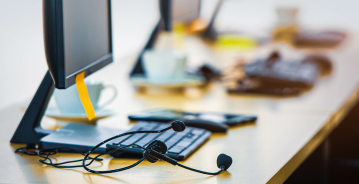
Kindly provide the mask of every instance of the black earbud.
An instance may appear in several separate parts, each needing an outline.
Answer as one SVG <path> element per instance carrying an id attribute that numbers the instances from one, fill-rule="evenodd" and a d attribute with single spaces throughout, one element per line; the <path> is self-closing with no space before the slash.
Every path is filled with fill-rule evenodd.
<path id="1" fill-rule="evenodd" d="M 177 161 L 165 155 L 167 151 L 167 147 L 164 142 L 157 140 L 155 140 L 149 144 L 146 148 L 143 154 L 143 155 L 149 162 L 154 163 L 159 160 L 163 160 L 173 165 L 177 165 Z"/>
<path id="2" fill-rule="evenodd" d="M 227 155 L 222 153 L 223 154 L 220 154 L 217 158 L 217 167 L 221 169 L 223 166 L 225 171 L 226 170 L 230 167 L 232 163 L 232 159 L 231 157 Z"/>
<path id="3" fill-rule="evenodd" d="M 172 129 L 177 132 L 181 132 L 185 130 L 185 125 L 182 121 L 176 120 L 177 121 L 173 121 L 171 124 Z"/>
<path id="4" fill-rule="evenodd" d="M 156 140 L 152 142 L 146 147 L 146 148 L 143 154 L 143 155 L 149 162 L 153 163 L 157 162 L 160 158 L 159 159 L 158 154 L 153 154 L 155 151 L 155 153 L 164 154 L 167 152 L 167 147 L 164 142 Z"/>

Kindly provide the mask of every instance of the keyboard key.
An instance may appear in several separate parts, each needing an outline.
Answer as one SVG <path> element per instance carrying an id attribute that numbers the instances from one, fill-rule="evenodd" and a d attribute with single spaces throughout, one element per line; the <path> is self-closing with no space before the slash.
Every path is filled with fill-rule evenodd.
<path id="1" fill-rule="evenodd" d="M 169 130 L 163 133 L 157 138 L 156 139 L 156 140 L 160 140 L 160 141 L 164 142 L 173 135 L 176 133 L 172 130 Z"/>
<path id="2" fill-rule="evenodd" d="M 140 121 L 136 123 L 129 131 L 135 131 L 139 129 L 140 128 L 144 128 L 148 126 L 149 125 L 153 125 L 151 124 L 153 123 L 142 122 L 144 121 Z M 152 124 L 156 124 L 157 123 L 155 123 Z"/>
<path id="3" fill-rule="evenodd" d="M 171 124 L 161 124 L 154 129 L 156 130 L 161 130 L 167 128 L 171 126 Z"/>
<path id="4" fill-rule="evenodd" d="M 119 143 L 124 146 L 125 146 L 135 143 L 147 134 L 145 133 L 137 133 L 139 134 L 135 134 L 129 138 L 124 141 L 125 142 Z M 156 123 L 147 123 L 147 126 L 141 128 L 141 131 L 150 130 L 156 129 L 155 128 L 159 125 Z"/>
<path id="5" fill-rule="evenodd" d="M 168 151 L 169 153 L 180 154 L 178 153 L 182 152 L 182 150 L 183 150 L 187 147 L 175 146 L 173 147 L 169 150 Z"/>
<path id="6" fill-rule="evenodd" d="M 116 139 L 110 142 L 111 143 L 115 144 L 113 145 L 118 145 L 123 141 L 129 137 L 134 135 L 125 135 L 127 136 L 123 136 Z M 128 131 L 136 131 L 141 130 L 142 127 L 141 126 L 137 126 L 132 128 Z"/>
<path id="7" fill-rule="evenodd" d="M 183 139 L 171 148 L 168 152 L 173 153 L 179 154 L 183 150 L 191 145 L 201 134 L 197 134 L 200 132 L 198 131 L 194 133 L 192 132 L 188 133 Z"/>
<path id="8" fill-rule="evenodd" d="M 144 147 L 152 141 L 157 137 L 163 134 L 164 133 L 161 133 L 157 134 L 149 134 L 145 136 L 140 140 L 137 142 L 135 143 L 138 145 Z M 168 127 L 170 125 L 165 124 L 161 124 L 161 125 L 156 127 L 155 130 L 161 130 Z"/>
<path id="9" fill-rule="evenodd" d="M 133 144 L 138 141 L 138 140 L 144 136 L 144 134 L 136 134 L 132 136 L 123 142 L 119 144 L 123 145 L 121 146 L 126 146 L 132 144 Z"/>
<path id="10" fill-rule="evenodd" d="M 168 140 L 164 143 L 167 145 L 167 148 L 170 148 L 179 141 L 182 140 L 180 139 L 184 137 L 182 136 L 184 136 L 192 129 L 187 128 L 182 132 L 176 132 L 174 136 L 173 136 Z"/>
<path id="11" fill-rule="evenodd" d="M 137 142 L 135 143 L 138 145 L 144 147 L 148 144 L 158 136 L 161 134 L 148 134 L 142 138 Z"/>
<path id="12" fill-rule="evenodd" d="M 193 129 L 191 133 L 194 134 L 201 134 L 205 131 L 202 129 Z"/>

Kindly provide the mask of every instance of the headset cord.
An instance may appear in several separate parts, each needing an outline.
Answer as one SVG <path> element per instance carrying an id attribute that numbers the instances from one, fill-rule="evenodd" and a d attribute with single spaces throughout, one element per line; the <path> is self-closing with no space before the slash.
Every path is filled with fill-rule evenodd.
<path id="1" fill-rule="evenodd" d="M 94 173 L 110 173 L 117 172 L 129 169 L 136 166 L 142 162 L 145 158 L 144 157 L 142 158 L 137 162 L 129 166 L 122 168 L 110 170 L 100 171 L 93 170 L 87 167 L 89 165 L 96 159 L 101 156 L 105 154 L 110 154 L 118 151 L 125 148 L 130 147 L 132 146 L 137 147 L 143 150 L 145 150 L 146 149 L 138 145 L 134 144 L 129 145 L 121 147 L 117 149 L 101 154 L 98 155 L 91 160 L 90 163 L 86 164 L 86 160 L 88 160 L 90 154 L 98 148 L 104 144 L 115 139 L 123 136 L 135 134 L 140 133 L 162 133 L 172 128 L 170 127 L 164 129 L 156 131 L 136 131 L 128 132 L 114 136 L 100 143 L 94 147 L 89 151 L 87 153 L 82 161 L 82 166 L 88 171 Z"/>
<path id="2" fill-rule="evenodd" d="M 191 168 L 187 166 L 181 164 L 177 162 L 178 161 L 172 158 L 167 156 L 167 155 L 160 153 L 157 151 L 151 148 L 149 151 L 149 153 L 150 155 L 159 159 L 161 159 L 175 166 L 177 165 L 183 168 L 196 172 L 209 175 L 217 175 L 223 171 L 225 170 L 225 166 L 221 166 L 219 171 L 215 172 L 207 172 Z"/>
<path id="3" fill-rule="evenodd" d="M 203 171 L 188 167 L 188 166 L 183 165 L 179 163 L 177 163 L 177 165 L 183 168 L 196 172 L 209 175 L 217 175 L 221 173 L 223 170 L 224 172 L 224 166 L 221 166 L 220 170 L 217 172 L 207 172 Z"/>
<path id="4" fill-rule="evenodd" d="M 143 150 L 144 150 L 144 148 L 140 146 L 135 144 L 131 144 L 131 145 L 124 146 L 108 152 L 100 154 L 93 158 L 92 159 L 88 164 L 81 166 L 83 167 L 88 171 L 94 173 L 110 173 L 117 172 L 129 169 L 136 166 L 141 163 L 144 159 L 144 157 L 140 159 L 140 160 L 133 164 L 129 166 L 122 168 L 111 170 L 99 171 L 93 170 L 87 167 L 89 165 L 96 159 L 101 156 L 106 154 L 110 154 L 131 146 L 137 147 Z M 86 158 L 89 156 L 85 156 L 85 158 L 83 159 L 89 160 L 91 159 Z M 84 161 L 83 162 L 84 164 Z"/>
<path id="5" fill-rule="evenodd" d="M 56 148 L 43 150 L 38 150 L 36 149 L 33 151 L 26 147 L 22 147 L 24 148 L 19 148 L 15 150 L 15 153 L 22 153 L 28 155 L 36 155 L 45 159 L 40 159 L 39 161 L 44 164 L 53 166 L 59 168 L 67 168 L 82 167 L 82 165 L 78 165 L 62 166 L 62 165 L 71 163 L 83 161 L 83 159 L 74 160 L 58 163 L 53 163 L 52 159 L 49 157 L 52 155 L 54 155 L 58 153 L 58 150 L 69 150 L 85 155 L 85 154 L 76 149 L 71 148 L 67 147 Z M 92 162 L 88 164 L 88 165 L 92 163 L 94 161 L 103 161 L 103 159 L 99 158 L 95 158 L 89 157 L 88 160 L 91 160 L 92 158 Z M 45 162 L 48 160 L 50 162 Z"/>
<path id="6" fill-rule="evenodd" d="M 89 153 L 91 153 L 100 146 L 107 142 L 119 137 L 139 133 L 161 133 L 167 130 L 171 129 L 171 127 L 167 128 L 162 130 L 156 131 L 139 131 L 129 132 L 115 136 L 106 140 L 99 144 L 95 147 L 89 152 L 86 155 L 78 150 L 73 148 L 68 147 L 64 147 L 49 149 L 42 150 L 38 149 L 30 150 L 33 148 L 25 147 L 19 148 L 15 150 L 15 153 L 20 153 L 33 156 L 36 155 L 42 158 L 44 158 L 38 161 L 44 164 L 53 166 L 59 168 L 66 168 L 83 167 L 87 170 L 91 172 L 98 173 L 110 173 L 102 171 L 100 172 L 89 169 L 87 166 L 91 165 L 94 161 L 98 161 L 100 162 L 104 160 L 100 158 L 97 157 L 101 157 L 100 156 L 118 151 L 127 147 L 134 146 L 138 147 L 143 150 L 145 149 L 137 145 L 130 145 L 122 147 L 119 148 L 106 153 L 100 154 L 93 158 L 89 156 Z M 64 162 L 58 163 L 54 163 L 50 156 L 58 153 L 58 150 L 70 150 L 81 154 L 85 156 L 85 158 L 84 159 L 72 160 Z M 122 169 L 125 170 L 133 167 L 137 165 L 145 159 L 143 158 L 131 166 L 129 166 Z M 67 164 L 77 162 L 81 162 L 82 160 L 83 164 L 81 165 L 76 165 L 64 166 L 62 165 Z M 86 160 L 91 160 L 89 163 L 85 164 Z"/>
<path id="7" fill-rule="evenodd" d="M 22 153 L 28 155 L 32 155 L 32 156 L 36 155 L 45 159 L 40 159 L 39 161 L 44 164 L 59 168 L 68 168 L 83 167 L 83 165 L 77 165 L 63 166 L 61 165 L 77 162 L 83 161 L 83 159 L 73 160 L 68 161 L 59 163 L 53 163 L 53 160 L 48 156 L 54 155 L 58 153 L 58 150 L 71 150 L 79 153 L 85 156 L 85 154 L 75 149 L 66 147 L 50 149 L 42 150 L 38 150 L 32 151 L 25 147 L 21 148 L 19 148 L 14 151 L 17 153 Z M 127 146 L 121 147 L 112 151 L 100 154 L 93 158 L 91 157 L 87 157 L 86 160 L 91 160 L 90 162 L 85 165 L 87 166 L 91 165 L 94 161 L 103 161 L 103 158 L 97 158 L 106 154 L 110 154 L 125 148 L 127 147 L 134 146 L 140 147 L 142 150 L 143 148 L 137 145 L 132 144 Z M 137 165 L 144 160 L 140 160 L 138 163 L 133 165 L 132 167 L 136 166 Z M 131 166 L 130 166 L 125 169 L 127 169 L 131 168 Z M 45 162 L 48 160 L 50 162 Z"/>

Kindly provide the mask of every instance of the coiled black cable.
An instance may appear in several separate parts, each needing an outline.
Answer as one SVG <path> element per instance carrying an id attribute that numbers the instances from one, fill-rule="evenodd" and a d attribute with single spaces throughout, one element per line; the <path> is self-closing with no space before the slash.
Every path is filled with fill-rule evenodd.
<path id="1" fill-rule="evenodd" d="M 76 149 L 71 148 L 67 147 L 62 147 L 58 148 L 41 150 L 37 149 L 32 149 L 27 147 L 23 147 L 15 150 L 15 153 L 22 153 L 28 155 L 32 155 L 32 156 L 36 155 L 42 158 L 44 158 L 39 160 L 39 161 L 44 164 L 53 166 L 59 168 L 67 168 L 82 167 L 82 165 L 75 165 L 63 166 L 66 164 L 83 161 L 83 159 L 74 160 L 63 162 L 58 163 L 54 163 L 50 156 L 53 155 L 57 154 L 59 150 L 68 150 L 76 152 L 81 154 L 85 156 L 85 154 Z M 90 165 L 93 161 L 103 161 L 103 159 L 99 158 L 94 158 L 90 157 L 87 159 L 92 161 L 88 164 L 86 165 Z"/>
<path id="2" fill-rule="evenodd" d="M 166 128 L 161 130 L 155 131 L 136 131 L 128 132 L 114 136 L 100 143 L 94 147 L 87 153 L 82 161 L 82 166 L 88 171 L 94 173 L 102 173 L 102 174 L 106 173 L 110 173 L 117 172 L 129 169 L 136 166 L 142 162 L 145 158 L 144 157 L 142 158 L 137 162 L 129 166 L 117 169 L 103 171 L 99 171 L 93 170 L 87 167 L 89 164 L 86 164 L 86 160 L 88 160 L 89 155 L 93 152 L 98 148 L 104 144 L 115 139 L 123 136 L 135 134 L 140 133 L 161 133 L 166 131 L 172 128 L 173 127 L 168 127 Z M 106 153 L 100 154 L 93 158 L 90 164 L 93 162 L 93 160 L 105 154 L 109 154 L 118 151 L 127 147 L 131 147 L 132 146 L 137 147 L 143 150 L 145 150 L 146 149 L 136 144 L 132 144 L 130 145 L 124 146 Z"/>
<path id="3" fill-rule="evenodd" d="M 99 154 L 95 157 L 88 156 L 95 150 L 102 145 L 112 140 L 123 136 L 130 135 L 138 133 L 161 133 L 172 128 L 170 127 L 164 129 L 156 131 L 136 131 L 128 132 L 114 136 L 102 142 L 93 148 L 85 154 L 76 149 L 67 147 L 56 148 L 52 149 L 47 149 L 43 150 L 34 148 L 26 147 L 19 148 L 15 150 L 15 153 L 20 153 L 33 156 L 36 155 L 44 159 L 38 160 L 44 164 L 53 166 L 59 168 L 67 168 L 84 167 L 88 171 L 94 173 L 109 173 L 116 172 L 132 168 L 142 162 L 146 158 L 143 158 L 131 165 L 126 167 L 112 170 L 102 171 L 96 171 L 86 167 L 90 165 L 95 161 L 99 161 L 100 162 L 104 160 L 98 157 L 119 151 L 125 148 L 133 146 L 144 150 L 144 148 L 138 145 L 134 144 L 129 145 L 125 146 L 119 148 L 105 153 Z M 68 150 L 82 154 L 85 157 L 82 159 L 72 160 L 58 163 L 54 163 L 50 156 L 57 154 L 60 150 L 64 150 L 62 151 Z M 64 164 L 74 163 L 76 162 L 82 162 L 82 165 L 66 165 Z M 91 161 L 87 164 L 86 161 Z"/>

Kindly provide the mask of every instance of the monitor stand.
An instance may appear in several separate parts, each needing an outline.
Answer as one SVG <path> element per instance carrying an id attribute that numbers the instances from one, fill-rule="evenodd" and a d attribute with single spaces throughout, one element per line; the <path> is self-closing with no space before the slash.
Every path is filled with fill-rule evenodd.
<path id="1" fill-rule="evenodd" d="M 146 50 L 149 49 L 153 48 L 154 45 L 159 34 L 159 31 L 164 29 L 164 23 L 162 19 L 156 24 L 156 25 L 152 32 L 151 33 L 150 37 L 145 46 L 140 53 L 135 64 L 135 65 L 130 74 L 130 78 L 137 75 L 146 75 L 145 72 L 142 62 L 142 57 Z"/>
<path id="2" fill-rule="evenodd" d="M 38 144 L 41 138 L 47 135 L 53 131 L 51 130 L 46 130 L 41 128 L 40 123 L 47 107 L 50 99 L 54 90 L 54 83 L 49 71 L 47 71 L 38 89 L 26 111 L 12 138 L 10 142 L 13 143 L 23 143 L 27 144 L 27 147 L 33 147 Z"/>
<path id="3" fill-rule="evenodd" d="M 26 147 L 29 148 L 52 149 L 62 147 L 68 147 L 76 149 L 83 152 L 86 152 L 100 142 L 108 138 L 124 132 L 124 130 L 109 128 L 83 124 L 70 124 L 56 131 L 43 129 L 41 128 L 40 123 L 54 90 L 54 83 L 49 71 L 48 70 L 39 87 L 25 113 L 10 142 L 13 143 L 22 143 L 27 144 Z M 106 144 L 95 151 L 101 153 L 106 151 Z"/>
<path id="4" fill-rule="evenodd" d="M 203 32 L 203 37 L 208 38 L 213 40 L 217 38 L 219 34 L 215 28 L 214 29 L 214 24 L 218 14 L 224 2 L 224 0 L 219 0 L 212 15 L 209 23 L 204 33 Z"/>

